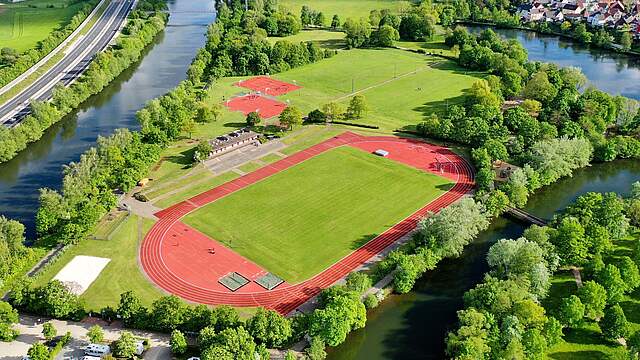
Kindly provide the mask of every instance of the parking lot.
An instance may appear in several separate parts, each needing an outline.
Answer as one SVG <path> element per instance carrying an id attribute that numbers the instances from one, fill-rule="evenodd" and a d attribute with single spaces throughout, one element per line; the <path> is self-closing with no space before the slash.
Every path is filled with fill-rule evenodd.
<path id="1" fill-rule="evenodd" d="M 103 328 L 105 335 L 105 340 L 112 341 L 117 339 L 123 329 L 117 325 L 109 325 L 98 320 L 94 321 L 78 322 L 71 322 L 55 320 L 51 320 L 59 336 L 64 335 L 67 331 L 71 333 L 72 337 L 72 341 L 57 355 L 56 360 L 69 359 L 80 359 L 84 354 L 84 348 L 89 343 L 86 337 L 89 328 L 97 323 Z M 43 341 L 42 330 L 42 324 L 48 320 L 36 317 L 21 315 L 19 324 L 14 327 L 22 333 L 17 339 L 10 343 L 0 343 L 0 360 L 21 360 L 28 350 L 34 343 Z M 131 331 L 134 335 L 145 338 L 151 339 L 151 346 L 145 353 L 143 359 L 170 359 L 171 355 L 169 345 L 169 336 L 164 334 L 151 333 L 138 331 Z"/>

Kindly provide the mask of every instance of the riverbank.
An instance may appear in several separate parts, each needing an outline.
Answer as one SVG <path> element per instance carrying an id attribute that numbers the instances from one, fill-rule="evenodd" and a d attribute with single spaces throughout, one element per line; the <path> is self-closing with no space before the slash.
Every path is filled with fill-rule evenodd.
<path id="1" fill-rule="evenodd" d="M 461 20 L 456 22 L 462 25 L 481 26 L 492 27 L 500 29 L 506 29 L 526 31 L 534 32 L 541 35 L 556 36 L 570 40 L 585 45 L 585 46 L 597 49 L 604 50 L 633 57 L 640 57 L 640 51 L 631 49 L 626 51 L 617 44 L 612 43 L 607 46 L 599 46 L 592 43 L 585 44 L 580 42 L 576 37 L 570 34 L 552 30 L 548 31 L 544 31 L 534 27 L 524 26 L 512 26 L 505 24 L 498 24 L 494 22 L 483 22 L 467 20 Z"/>

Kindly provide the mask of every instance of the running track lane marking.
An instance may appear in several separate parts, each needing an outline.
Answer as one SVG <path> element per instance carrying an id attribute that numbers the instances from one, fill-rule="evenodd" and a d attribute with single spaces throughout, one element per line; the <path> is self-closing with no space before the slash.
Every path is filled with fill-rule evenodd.
<path id="1" fill-rule="evenodd" d="M 473 170 L 465 160 L 450 150 L 416 140 L 384 136 L 366 137 L 345 131 L 345 133 L 285 158 L 232 181 L 234 186 L 241 182 L 248 186 L 328 150 L 345 144 L 352 145 L 381 142 L 418 145 L 444 157 L 454 168 L 456 183 L 450 190 L 354 251 L 310 279 L 298 284 L 256 292 L 234 293 L 219 291 L 196 286 L 174 274 L 164 261 L 161 250 L 161 245 L 170 229 L 185 215 L 196 209 L 231 193 L 227 190 L 222 192 L 215 188 L 194 197 L 185 202 L 177 204 L 156 214 L 160 219 L 147 234 L 140 249 L 140 261 L 148 277 L 158 286 L 168 292 L 190 301 L 213 305 L 226 304 L 234 306 L 262 306 L 276 310 L 283 314 L 289 313 L 325 288 L 331 285 L 410 232 L 415 228 L 419 220 L 429 212 L 437 212 L 473 190 Z M 281 163 L 283 167 L 271 165 Z"/>

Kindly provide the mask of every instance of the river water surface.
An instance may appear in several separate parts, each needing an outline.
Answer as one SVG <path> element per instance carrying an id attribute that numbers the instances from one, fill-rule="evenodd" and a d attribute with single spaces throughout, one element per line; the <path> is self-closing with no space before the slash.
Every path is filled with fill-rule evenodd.
<path id="1" fill-rule="evenodd" d="M 34 218 L 38 203 L 38 189 L 45 187 L 57 189 L 61 186 L 62 176 L 62 166 L 72 161 L 77 161 L 83 152 L 94 145 L 98 136 L 108 136 L 117 128 L 138 129 L 138 124 L 134 115 L 146 102 L 165 93 L 186 77 L 185 73 L 197 50 L 204 45 L 206 28 L 215 18 L 213 0 L 168 0 L 170 19 L 166 28 L 148 48 L 140 61 L 122 74 L 100 94 L 92 97 L 77 110 L 50 128 L 38 142 L 32 144 L 11 161 L 0 165 L 0 214 L 20 221 L 26 225 L 29 238 L 34 238 Z"/>
<path id="2" fill-rule="evenodd" d="M 331 349 L 328 359 L 335 360 L 429 359 L 445 359 L 444 339 L 448 330 L 456 326 L 456 311 L 462 308 L 462 294 L 480 281 L 488 269 L 485 258 L 488 247 L 501 238 L 518 238 L 525 229 L 525 225 L 506 219 L 498 219 L 470 245 L 466 249 L 460 258 L 446 260 L 440 263 L 437 269 L 426 274 L 409 294 L 392 296 L 373 311 L 369 312 L 366 327 L 350 334 L 346 342 L 335 349 Z M 532 32 L 508 30 L 495 30 L 507 38 L 517 38 L 528 49 L 530 60 L 553 62 L 563 66 L 575 66 L 581 68 L 591 84 L 610 93 L 640 99 L 640 62 L 623 56 L 590 50 L 555 37 L 540 36 Z M 549 219 L 579 196 L 589 191 L 604 192 L 611 191 L 623 194 L 628 194 L 631 183 L 640 180 L 640 161 L 618 161 L 613 163 L 599 164 L 577 171 L 572 178 L 565 179 L 542 189 L 530 199 L 526 209 L 539 216 Z"/>

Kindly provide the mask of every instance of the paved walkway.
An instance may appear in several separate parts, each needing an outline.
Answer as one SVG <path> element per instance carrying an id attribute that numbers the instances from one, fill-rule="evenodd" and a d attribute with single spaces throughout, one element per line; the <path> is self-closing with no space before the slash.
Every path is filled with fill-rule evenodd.
<path id="1" fill-rule="evenodd" d="M 223 173 L 248 162 L 265 156 L 271 153 L 275 153 L 287 146 L 277 139 L 258 146 L 246 146 L 237 150 L 219 156 L 204 162 L 205 166 L 214 173 Z"/>
<path id="2" fill-rule="evenodd" d="M 59 335 L 64 335 L 68 330 L 71 334 L 73 339 L 69 345 L 62 351 L 56 359 L 62 359 L 65 357 L 78 357 L 84 355 L 82 349 L 88 342 L 86 335 L 90 327 L 97 323 L 104 328 L 105 336 L 105 340 L 110 341 L 116 340 L 123 329 L 121 326 L 115 324 L 110 326 L 100 320 L 96 319 L 96 322 L 76 322 L 55 320 L 51 320 Z M 20 360 L 34 343 L 43 341 L 42 334 L 42 325 L 47 319 L 41 318 L 38 323 L 38 318 L 26 315 L 20 315 L 20 323 L 14 327 L 22 334 L 14 341 L 10 343 L 0 343 L 0 360 Z M 144 354 L 144 359 L 170 359 L 172 358 L 169 346 L 169 336 L 165 334 L 152 333 L 143 331 L 127 330 L 141 337 L 151 339 L 151 348 Z"/>

